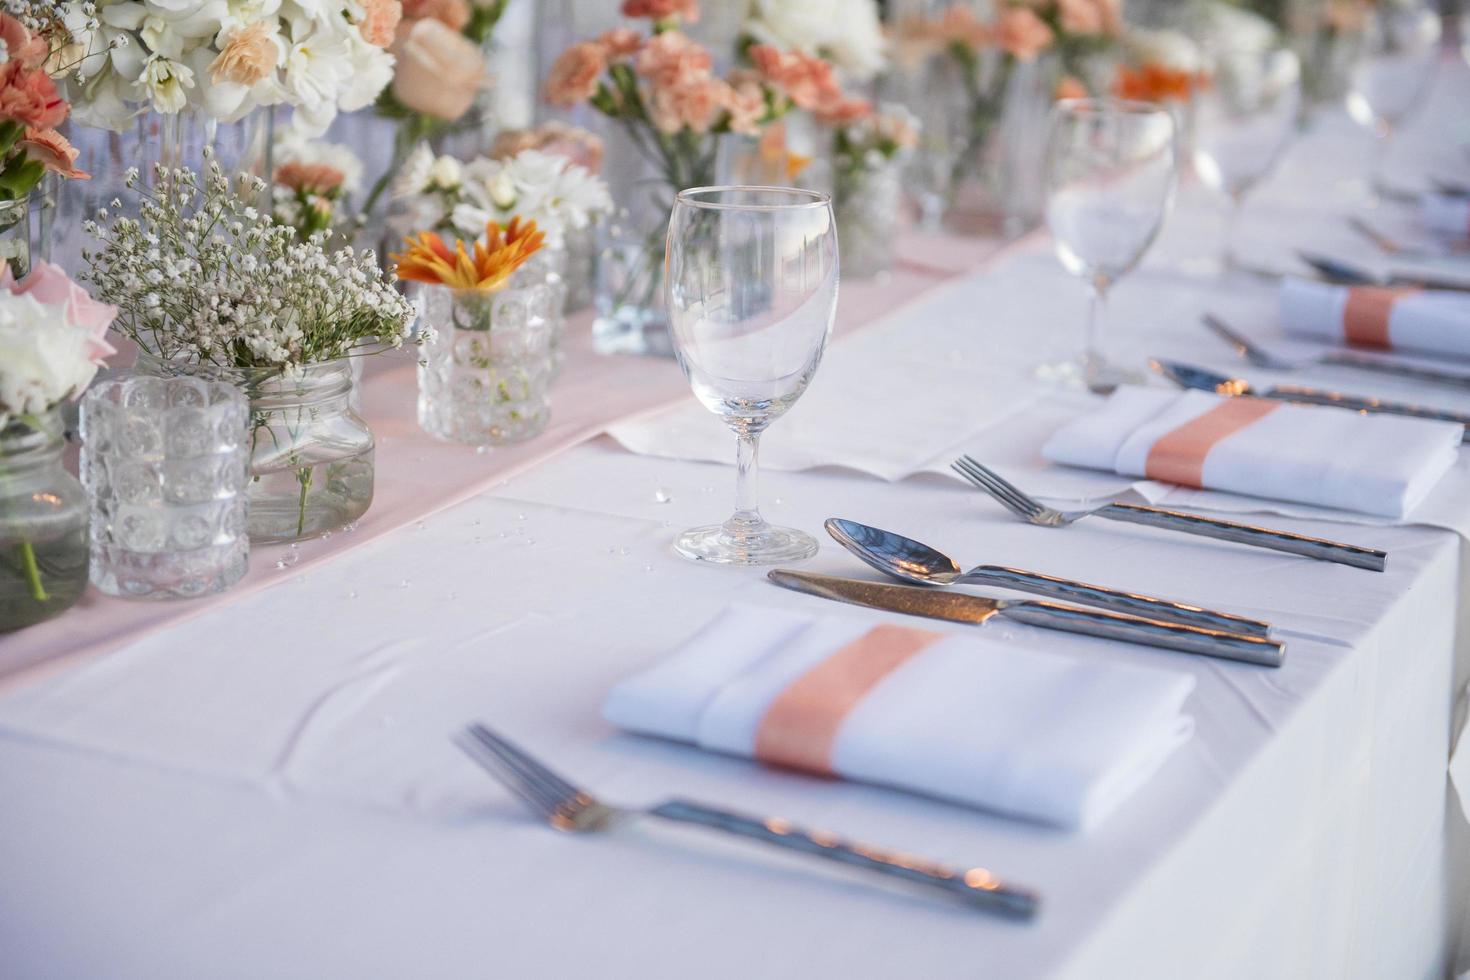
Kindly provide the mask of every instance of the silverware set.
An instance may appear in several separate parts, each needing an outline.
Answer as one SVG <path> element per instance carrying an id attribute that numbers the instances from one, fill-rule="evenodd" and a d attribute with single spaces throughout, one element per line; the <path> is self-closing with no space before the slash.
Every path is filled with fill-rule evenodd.
<path id="1" fill-rule="evenodd" d="M 1310 252 L 1300 251 L 1296 254 L 1300 260 L 1309 266 L 1324 280 L 1333 284 L 1353 286 L 1403 287 L 1461 292 L 1470 291 L 1470 282 L 1458 279 L 1439 277 L 1426 274 L 1395 274 L 1380 276 L 1361 266 L 1347 261 Z"/>

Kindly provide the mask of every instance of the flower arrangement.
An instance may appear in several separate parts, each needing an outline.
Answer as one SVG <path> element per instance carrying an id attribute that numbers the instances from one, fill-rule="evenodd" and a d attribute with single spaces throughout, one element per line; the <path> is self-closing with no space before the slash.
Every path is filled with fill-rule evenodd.
<path id="1" fill-rule="evenodd" d="M 497 292 L 507 286 L 513 273 L 530 259 L 545 243 L 545 234 L 538 229 L 535 221 L 522 222 L 515 217 L 503 231 L 498 223 L 491 221 L 484 227 L 484 242 L 476 240 L 468 250 L 463 240 L 456 241 L 453 250 L 433 231 L 423 231 L 406 239 L 407 252 L 390 256 L 398 265 L 398 275 L 405 280 L 483 293 Z"/>
<path id="2" fill-rule="evenodd" d="M 191 170 L 158 168 L 156 189 L 141 185 L 136 168 L 127 173 L 127 185 L 140 199 L 139 218 L 111 217 L 105 209 L 84 228 L 102 242 L 100 251 L 83 253 L 89 267 L 82 276 L 97 287 L 99 297 L 120 307 L 118 329 L 154 356 L 238 368 L 271 368 L 290 374 L 305 365 L 402 345 L 415 313 L 381 270 L 371 250 L 359 254 L 349 247 L 328 255 L 320 232 L 306 239 L 255 208 L 265 181 L 244 175 L 231 182 L 212 159 L 204 179 Z"/>
<path id="3" fill-rule="evenodd" d="M 36 27 L 48 37 L 53 56 L 63 64 L 62 87 L 81 124 L 121 131 L 140 112 L 151 110 L 168 115 L 193 110 L 213 119 L 233 122 L 259 107 L 281 105 L 293 106 L 297 123 L 322 132 L 338 111 L 354 111 L 371 105 L 392 77 L 393 58 L 386 49 L 393 40 L 400 0 L 259 0 L 255 2 L 180 2 L 176 0 L 61 0 L 45 3 L 23 3 Z"/>
<path id="4" fill-rule="evenodd" d="M 514 156 L 523 150 L 532 149 L 563 157 L 597 175 L 601 171 L 604 149 L 602 140 L 590 131 L 552 119 L 531 129 L 502 129 L 496 136 L 489 151 L 489 156 L 495 159 L 503 159 Z"/>
<path id="5" fill-rule="evenodd" d="M 899 162 L 918 142 L 918 121 L 909 111 L 898 105 L 884 105 L 874 109 L 869 103 L 861 103 L 861 110 L 855 105 L 844 118 L 832 121 L 835 128 L 833 154 L 833 208 L 843 244 L 844 273 L 859 277 L 877 274 L 891 266 L 894 246 L 893 228 L 898 224 L 902 198 Z"/>
<path id="6" fill-rule="evenodd" d="M 918 139 L 918 122 L 914 115 L 905 108 L 895 104 L 885 104 L 875 109 L 869 104 L 865 104 L 866 111 L 855 111 L 851 118 L 831 120 L 838 123 L 834 138 L 834 165 L 839 178 L 843 172 L 880 167 L 915 147 Z"/>
<path id="7" fill-rule="evenodd" d="M 794 49 L 820 57 L 834 65 L 845 78 L 860 81 L 870 80 L 887 66 L 886 43 L 876 0 L 753 0 L 742 31 L 748 43 L 760 43 L 779 49 Z"/>
<path id="8" fill-rule="evenodd" d="M 105 337 L 117 314 L 117 307 L 96 301 L 59 267 L 43 261 L 17 282 L 8 266 L 0 270 L 0 430 L 13 419 L 35 418 L 68 398 L 78 398 L 108 356 L 116 352 Z"/>
<path id="9" fill-rule="evenodd" d="M 363 164 L 349 146 L 304 138 L 297 130 L 287 128 L 276 142 L 273 155 L 274 169 L 272 176 L 272 215 L 277 222 L 294 228 L 304 241 L 319 232 L 347 232 L 362 216 L 349 214 L 348 202 L 361 188 Z"/>
<path id="10" fill-rule="evenodd" d="M 25 200 L 47 171 L 71 179 L 87 179 L 89 175 L 74 167 L 78 153 L 58 130 L 67 117 L 70 107 L 61 96 L 47 70 L 51 57 L 50 46 L 44 37 L 31 31 L 21 20 L 9 13 L 0 12 L 0 42 L 3 46 L 4 58 L 0 65 L 0 195 L 11 200 Z"/>
<path id="11" fill-rule="evenodd" d="M 1147 102 L 1180 104 L 1188 102 L 1196 91 L 1207 82 L 1207 75 L 1197 46 L 1186 36 L 1176 31 L 1164 30 L 1130 29 L 1123 41 L 1124 61 L 1119 65 L 1111 93 L 1121 98 Z"/>
<path id="12" fill-rule="evenodd" d="M 465 238 L 476 238 L 490 221 L 505 224 L 516 217 L 535 222 L 551 247 L 561 247 L 567 230 L 586 228 L 596 214 L 609 212 L 613 205 L 606 183 L 586 168 L 563 157 L 533 149 L 525 149 L 508 158 L 480 157 L 464 165 L 451 156 L 435 156 L 426 145 L 420 145 L 400 172 L 392 194 L 402 207 L 393 224 L 403 230 L 418 228 Z"/>
<path id="13" fill-rule="evenodd" d="M 0 431 L 9 435 L 47 428 L 42 416 L 66 399 L 79 397 L 113 349 L 105 337 L 118 309 L 94 300 L 58 267 L 42 261 L 18 282 L 7 267 L 0 271 Z M 31 601 L 48 604 L 55 596 L 55 583 L 49 593 L 35 544 L 23 526 L 13 542 L 14 565 Z M 8 475 L 0 465 L 0 491 Z"/>
<path id="14" fill-rule="evenodd" d="M 464 117 L 488 80 L 483 50 L 506 7 L 508 0 L 406 0 L 391 50 L 398 60 L 392 84 L 378 99 L 378 112 L 402 121 L 407 145 L 411 146 Z"/>

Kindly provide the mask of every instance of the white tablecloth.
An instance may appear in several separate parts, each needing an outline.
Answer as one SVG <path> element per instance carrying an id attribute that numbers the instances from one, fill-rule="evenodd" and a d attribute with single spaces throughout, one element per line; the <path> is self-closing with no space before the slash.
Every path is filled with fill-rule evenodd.
<path id="1" fill-rule="evenodd" d="M 8 978 L 562 977 L 592 970 L 611 977 L 1433 978 L 1456 962 L 1469 870 L 1466 827 L 1446 784 L 1459 627 L 1461 543 L 1454 533 L 1423 526 L 1385 527 L 1279 517 L 1281 527 L 1384 547 L 1393 557 L 1382 575 L 1104 522 L 1054 532 L 1022 525 L 952 481 L 922 476 L 896 483 L 825 469 L 769 475 L 764 507 L 771 518 L 814 530 L 831 514 L 854 516 L 940 545 L 964 562 L 1012 564 L 1199 602 L 1276 622 L 1292 648 L 1276 672 L 1059 635 L 1044 639 L 1054 650 L 1185 669 L 1195 676 L 1196 737 L 1099 829 L 1083 837 L 872 787 L 822 781 L 613 732 L 596 710 L 611 683 L 658 658 L 732 599 L 817 613 L 839 611 L 768 585 L 762 573 L 690 566 L 668 550 L 676 528 L 725 515 L 733 471 L 725 465 L 633 455 L 604 439 L 563 455 L 491 493 L 259 593 L 0 699 L 0 974 Z M 998 921 L 701 834 L 649 827 L 606 838 L 569 838 L 534 823 L 447 740 L 471 718 L 487 719 L 609 798 L 646 803 L 676 793 L 824 827 L 964 865 L 983 864 L 1045 894 L 1043 914 L 1029 926 Z M 1063 347 L 1079 335 L 1080 288 L 1037 254 L 946 292 L 947 319 L 973 325 L 976 356 L 1021 369 L 1025 330 L 1048 330 Z M 1210 250 L 1205 203 L 1187 199 L 1155 262 L 1119 290 L 1113 318 L 1125 350 L 1170 333 L 1191 353 L 1205 280 L 1180 285 L 1178 263 Z M 1360 154 L 1361 137 L 1330 126 L 1253 205 L 1246 240 L 1336 235 L 1324 191 Z M 1038 313 L 992 316 L 974 300 L 996 282 L 1035 281 Z M 1270 302 L 1259 284 L 1229 295 L 1235 316 Z M 857 563 L 829 545 L 810 567 L 853 574 Z M 1009 433 L 1019 456 L 1040 446 L 1021 425 Z M 890 365 L 872 396 L 912 376 Z M 930 320 L 910 322 L 921 348 Z"/>

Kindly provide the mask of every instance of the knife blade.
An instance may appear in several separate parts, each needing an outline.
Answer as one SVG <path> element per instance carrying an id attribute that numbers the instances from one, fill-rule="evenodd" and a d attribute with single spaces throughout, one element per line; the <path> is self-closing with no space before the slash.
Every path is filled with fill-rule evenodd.
<path id="1" fill-rule="evenodd" d="M 998 616 L 1027 625 L 1276 668 L 1284 661 L 1286 645 L 1276 640 L 1212 630 L 1048 602 L 989 599 L 971 594 L 937 591 L 918 586 L 893 585 L 776 568 L 767 575 L 770 581 L 781 587 L 806 594 L 890 612 L 979 626 Z"/>

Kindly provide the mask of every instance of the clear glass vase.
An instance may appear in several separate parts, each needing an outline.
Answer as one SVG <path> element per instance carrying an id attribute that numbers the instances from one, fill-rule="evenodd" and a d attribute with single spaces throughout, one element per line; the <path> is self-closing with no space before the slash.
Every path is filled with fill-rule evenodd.
<path id="1" fill-rule="evenodd" d="M 14 277 L 19 279 L 27 275 L 31 268 L 33 247 L 33 229 L 30 199 L 22 200 L 0 200 L 0 261 L 4 262 Z"/>
<path id="2" fill-rule="evenodd" d="M 512 276 L 512 287 L 542 284 L 547 288 L 549 311 L 547 315 L 554 373 L 559 374 L 565 358 L 563 347 L 566 330 L 566 312 L 569 294 L 568 273 L 570 253 L 564 241 L 553 247 L 542 247 Z"/>
<path id="3" fill-rule="evenodd" d="M 225 590 L 245 575 L 248 563 L 248 495 L 250 482 L 249 409 L 244 393 L 233 384 L 188 377 L 163 378 L 136 376 L 107 379 L 88 390 L 80 414 L 82 440 L 81 473 L 91 512 L 91 579 L 103 593 L 137 599 L 191 598 Z"/>
<path id="4" fill-rule="evenodd" d="M 79 481 L 63 468 L 63 426 L 59 411 L 55 410 L 24 420 L 13 418 L 0 432 L 0 632 L 15 630 L 50 619 L 72 606 L 85 591 L 88 575 L 87 511 L 85 495 Z"/>
<path id="5" fill-rule="evenodd" d="M 903 200 L 902 163 L 898 158 L 885 158 L 875 154 L 875 158 L 847 163 L 839 161 L 835 173 L 833 204 L 841 248 L 842 275 L 846 278 L 869 278 L 889 270 L 893 263 L 897 229 Z"/>
<path id="6" fill-rule="evenodd" d="M 419 367 L 418 419 L 421 426 L 435 438 L 479 446 L 498 446 L 524 441 L 544 431 L 550 417 L 549 387 L 554 371 L 551 345 L 553 294 L 545 283 L 531 283 L 494 292 L 458 291 L 441 286 L 422 286 L 420 292 L 425 327 L 433 334 L 424 342 Z"/>
<path id="7" fill-rule="evenodd" d="M 374 441 L 371 429 L 351 405 L 355 381 L 352 357 L 303 365 L 291 375 L 276 369 L 241 369 L 162 359 L 140 351 L 137 370 L 159 376 L 187 374 L 232 381 L 247 393 L 250 410 L 251 481 L 249 491 L 249 538 L 255 544 L 284 543 L 332 533 L 358 520 L 372 505 L 374 482 Z"/>

